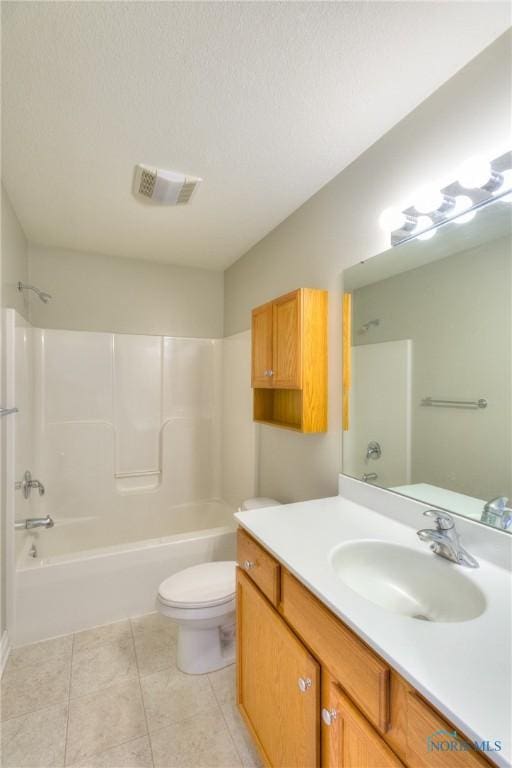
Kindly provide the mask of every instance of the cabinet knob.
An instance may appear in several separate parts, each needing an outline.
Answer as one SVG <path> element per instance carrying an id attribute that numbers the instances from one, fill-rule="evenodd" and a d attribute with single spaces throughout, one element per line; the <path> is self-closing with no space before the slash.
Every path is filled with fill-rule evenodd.
<path id="1" fill-rule="evenodd" d="M 243 569 L 247 571 L 255 567 L 256 564 L 252 561 L 249 560 L 245 560 L 243 563 Z"/>
<path id="2" fill-rule="evenodd" d="M 332 725 L 332 724 L 336 719 L 338 714 L 336 710 L 332 709 L 322 708 L 322 719 L 324 723 L 328 726 Z"/>
<path id="3" fill-rule="evenodd" d="M 298 679 L 298 684 L 299 690 L 303 693 L 304 693 L 312 686 L 312 682 L 310 678 L 300 677 Z"/>

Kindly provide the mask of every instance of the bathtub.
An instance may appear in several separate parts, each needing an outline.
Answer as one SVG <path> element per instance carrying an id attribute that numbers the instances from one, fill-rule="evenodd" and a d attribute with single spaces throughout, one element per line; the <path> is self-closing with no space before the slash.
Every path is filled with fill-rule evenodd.
<path id="1" fill-rule="evenodd" d="M 56 520 L 54 528 L 22 533 L 17 562 L 15 593 L 14 646 L 22 645 L 154 611 L 156 590 L 163 579 L 182 569 L 202 562 L 235 559 L 235 527 L 234 510 L 220 500 L 210 500 L 205 502 L 176 506 L 166 513 L 146 514 L 125 511 L 98 517 Z"/>

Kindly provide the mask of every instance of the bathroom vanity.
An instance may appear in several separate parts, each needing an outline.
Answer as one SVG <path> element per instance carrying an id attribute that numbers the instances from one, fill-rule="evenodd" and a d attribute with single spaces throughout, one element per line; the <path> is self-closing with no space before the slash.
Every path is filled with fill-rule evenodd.
<path id="1" fill-rule="evenodd" d="M 340 497 L 239 514 L 237 587 L 238 675 L 238 706 L 267 766 L 317 766 L 355 768 L 441 767 L 468 768 L 510 764 L 510 680 L 507 651 L 510 646 L 510 574 L 504 569 L 482 560 L 478 569 L 463 568 L 433 554 L 416 537 L 416 529 Z M 413 605 L 387 602 L 386 592 L 372 579 L 382 566 L 382 581 L 411 577 L 411 591 L 432 608 L 431 615 L 415 615 Z M 411 524 L 423 528 L 426 519 L 420 513 Z M 464 748 L 476 740 L 484 749 Z M 361 547 L 350 560 L 354 545 Z"/>

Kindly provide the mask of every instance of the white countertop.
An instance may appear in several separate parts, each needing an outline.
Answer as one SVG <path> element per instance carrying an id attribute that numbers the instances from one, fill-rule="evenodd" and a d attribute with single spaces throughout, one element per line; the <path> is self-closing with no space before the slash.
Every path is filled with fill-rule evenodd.
<path id="1" fill-rule="evenodd" d="M 501 752 L 486 752 L 486 756 L 501 766 L 509 768 L 512 758 L 512 708 L 511 704 L 512 672 L 511 643 L 512 608 L 512 580 L 510 572 L 479 558 L 479 569 L 463 568 L 465 576 L 477 584 L 486 597 L 487 605 L 482 615 L 470 621 L 442 623 L 420 621 L 393 613 L 361 597 L 340 580 L 330 566 L 329 555 L 333 548 L 344 542 L 359 539 L 376 539 L 403 545 L 427 553 L 428 545 L 419 541 L 414 531 L 425 526 L 425 519 L 419 514 L 410 527 L 342 497 L 329 498 L 237 513 L 238 522 L 281 562 L 310 590 L 420 692 L 470 739 L 494 741 L 499 739 L 503 745 Z M 445 561 L 447 568 L 462 568 L 458 565 Z"/>

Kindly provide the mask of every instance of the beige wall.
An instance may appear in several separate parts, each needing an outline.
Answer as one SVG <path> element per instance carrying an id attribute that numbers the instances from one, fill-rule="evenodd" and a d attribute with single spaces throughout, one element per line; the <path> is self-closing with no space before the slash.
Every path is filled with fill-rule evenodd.
<path id="1" fill-rule="evenodd" d="M 29 319 L 29 310 L 30 306 L 27 296 L 17 290 L 18 281 L 28 282 L 28 246 L 26 238 L 7 194 L 2 185 L 1 194 L 1 212 L 2 234 L 1 242 L 2 252 L 2 306 L 15 308 L 25 319 Z"/>
<path id="2" fill-rule="evenodd" d="M 441 177 L 474 153 L 508 145 L 510 136 L 511 92 L 510 53 L 512 32 L 500 38 L 457 74 L 225 272 L 225 334 L 232 334 L 249 328 L 251 307 L 298 286 L 322 287 L 331 290 L 330 350 L 330 422 L 328 435 L 304 436 L 268 427 L 261 427 L 259 492 L 287 500 L 319 496 L 336 493 L 336 475 L 340 467 L 339 405 L 341 394 L 340 367 L 339 277 L 342 269 L 387 249 L 388 239 L 378 226 L 379 213 L 385 208 L 407 198 L 422 184 Z"/>
<path id="3" fill-rule="evenodd" d="M 238 508 L 243 500 L 256 495 L 256 457 L 257 453 L 256 432 L 257 428 L 252 419 L 252 391 L 250 385 L 251 339 L 250 330 L 225 338 L 222 345 L 223 368 L 222 375 L 222 405 L 221 450 L 222 498 L 234 508 Z"/>
<path id="4" fill-rule="evenodd" d="M 223 276 L 221 272 L 175 266 L 142 260 L 106 256 L 29 244 L 29 272 L 31 282 L 53 295 L 51 302 L 45 305 L 35 297 L 31 299 L 31 320 L 36 327 L 75 330 L 217 338 L 223 336 Z"/>

